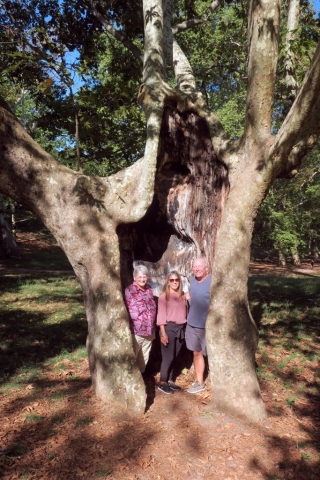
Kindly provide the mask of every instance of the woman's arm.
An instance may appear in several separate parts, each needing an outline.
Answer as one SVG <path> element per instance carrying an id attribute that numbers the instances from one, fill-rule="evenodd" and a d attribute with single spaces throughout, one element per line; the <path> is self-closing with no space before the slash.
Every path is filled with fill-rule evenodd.
<path id="1" fill-rule="evenodd" d="M 165 325 L 167 322 L 167 308 L 165 296 L 164 294 L 161 294 L 158 301 L 157 325 L 159 325 L 160 331 L 160 339 L 161 343 L 165 346 L 167 346 L 168 342 L 168 337 L 165 330 Z"/>

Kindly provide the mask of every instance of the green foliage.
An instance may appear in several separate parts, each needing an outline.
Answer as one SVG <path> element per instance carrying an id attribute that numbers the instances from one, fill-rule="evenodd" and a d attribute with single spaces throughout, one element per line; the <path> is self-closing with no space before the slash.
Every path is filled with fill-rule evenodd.
<path id="1" fill-rule="evenodd" d="M 200 26 L 196 29 L 185 31 L 179 35 L 179 43 L 184 51 L 188 52 L 188 57 L 193 67 L 199 89 L 207 100 L 208 105 L 220 119 L 227 133 L 232 137 L 239 138 L 243 134 L 246 91 L 247 34 L 246 19 L 246 7 L 236 3 L 219 9 L 211 17 L 211 21 Z M 204 4 L 205 2 L 197 2 Z"/>
<path id="2" fill-rule="evenodd" d="M 301 456 L 301 460 L 308 460 L 312 458 L 312 454 L 310 453 L 302 453 Z"/>
<path id="3" fill-rule="evenodd" d="M 77 168 L 75 145 L 75 115 L 79 121 L 80 160 L 85 174 L 106 176 L 130 165 L 143 155 L 145 136 L 145 123 L 143 113 L 135 101 L 141 79 L 141 63 L 120 43 L 110 36 L 82 1 L 76 0 L 57 2 L 53 0 L 13 0 L 3 2 L 0 7 L 0 40 L 3 46 L 0 56 L 3 68 L 0 83 L 0 91 L 28 131 L 43 148 L 64 164 L 73 169 Z M 227 133 L 234 138 L 241 138 L 245 122 L 247 51 L 247 4 L 242 2 L 225 2 L 214 14 L 209 11 L 207 0 L 177 0 L 174 12 L 173 25 L 191 18 L 206 15 L 207 21 L 195 28 L 178 34 L 179 43 L 189 59 L 196 77 L 197 87 L 203 94 L 209 107 L 220 119 Z M 254 244 L 280 249 L 288 257 L 297 254 L 304 256 L 319 239 L 320 197 L 318 167 L 319 150 L 309 156 L 298 176 L 285 185 L 283 181 L 274 184 L 259 213 L 255 230 Z M 97 7 L 109 23 L 117 28 L 139 49 L 143 50 L 143 23 L 141 1 L 131 0 L 129 9 L 123 0 L 106 0 L 97 2 Z M 301 19 L 296 37 L 291 46 L 296 57 L 296 77 L 300 85 L 319 38 L 319 20 L 315 19 L 313 5 L 304 0 L 301 4 Z M 275 133 L 292 104 L 284 79 L 285 40 L 288 1 L 282 3 L 280 50 L 273 117 L 273 128 Z M 174 86 L 173 73 L 168 68 L 167 81 Z"/>
<path id="4" fill-rule="evenodd" d="M 8 58 L 5 71 L 6 89 L 0 87 L 0 91 L 7 99 L 9 91 L 14 89 L 16 94 L 11 103 L 12 108 L 30 133 L 41 146 L 67 166 L 77 169 L 77 161 L 75 149 L 75 114 L 79 117 L 81 161 L 85 173 L 95 175 L 107 175 L 129 165 L 143 154 L 144 121 L 142 113 L 135 101 L 140 82 L 141 66 L 122 46 L 104 32 L 101 24 L 77 0 L 70 2 L 57 2 L 49 0 L 33 0 L 32 2 L 14 1 L 0 7 L 1 35 L 6 42 L 2 59 Z M 123 26 L 123 33 L 140 46 L 139 32 L 143 32 L 141 6 L 137 1 L 134 17 L 122 2 L 104 2 L 102 10 L 111 23 Z M 16 99 L 24 91 L 24 98 L 15 105 Z M 78 54 L 70 57 L 70 53 L 76 50 Z M 81 84 L 79 89 L 74 80 Z"/>
<path id="5" fill-rule="evenodd" d="M 278 249 L 289 258 L 294 254 L 304 255 L 312 253 L 311 248 L 313 244 L 318 244 L 320 232 L 320 170 L 319 147 L 316 147 L 306 158 L 304 164 L 295 177 L 290 181 L 276 180 L 260 209 L 256 222 L 254 234 L 254 245 Z"/>

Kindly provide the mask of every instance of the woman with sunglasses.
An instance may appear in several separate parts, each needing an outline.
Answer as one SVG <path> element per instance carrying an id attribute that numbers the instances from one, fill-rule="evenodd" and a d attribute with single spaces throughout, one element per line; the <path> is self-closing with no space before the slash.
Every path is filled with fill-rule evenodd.
<path id="1" fill-rule="evenodd" d="M 172 379 L 173 363 L 179 352 L 184 341 L 185 335 L 185 330 L 187 314 L 187 298 L 182 289 L 182 283 L 180 274 L 173 270 L 168 276 L 164 285 L 162 294 L 159 297 L 158 305 L 157 324 L 160 328 L 160 332 L 161 350 L 162 358 L 160 374 L 160 383 L 157 389 L 166 394 L 171 394 L 176 390 L 182 389 L 175 384 Z"/>

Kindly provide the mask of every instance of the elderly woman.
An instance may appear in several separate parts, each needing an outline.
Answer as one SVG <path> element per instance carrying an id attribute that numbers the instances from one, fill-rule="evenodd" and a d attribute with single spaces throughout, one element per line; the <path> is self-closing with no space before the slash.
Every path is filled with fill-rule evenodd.
<path id="1" fill-rule="evenodd" d="M 134 281 L 130 286 L 125 289 L 125 301 L 129 313 L 131 330 L 132 334 L 134 351 L 136 356 L 136 361 L 141 373 L 144 373 L 149 358 L 152 342 L 155 337 L 155 328 L 156 306 L 153 296 L 152 290 L 150 286 L 147 282 L 148 278 L 148 268 L 142 265 L 138 265 L 134 269 L 133 275 Z"/>

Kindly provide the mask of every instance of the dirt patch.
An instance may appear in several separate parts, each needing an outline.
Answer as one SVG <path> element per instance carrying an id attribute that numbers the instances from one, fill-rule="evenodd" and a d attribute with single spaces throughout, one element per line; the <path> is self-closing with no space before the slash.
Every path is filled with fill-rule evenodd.
<path id="1" fill-rule="evenodd" d="M 14 398 L 9 394 L 1 396 L 2 420 L 0 434 L 2 445 L 10 450 L 0 458 L 3 479 L 52 479 L 105 478 L 117 480 L 150 479 L 172 480 L 197 479 L 249 479 L 253 480 L 272 479 L 319 479 L 319 439 L 318 435 L 319 403 L 303 402 L 293 408 L 287 405 L 280 416 L 273 408 L 274 398 L 281 405 L 285 405 L 283 394 L 276 384 L 272 390 L 262 385 L 263 395 L 269 414 L 267 421 L 257 425 L 247 424 L 213 409 L 209 403 L 211 395 L 209 389 L 199 395 L 189 395 L 186 390 L 192 380 L 192 371 L 176 380 L 183 390 L 169 396 L 161 393 L 152 379 L 148 383 L 147 388 L 154 401 L 146 414 L 138 418 L 131 417 L 117 406 L 104 404 L 94 397 L 88 376 L 87 363 L 83 361 L 81 368 L 77 367 L 77 381 L 70 378 L 75 367 L 69 363 L 58 375 L 48 371 L 43 382 L 30 383 Z M 312 421 L 310 415 L 312 407 L 313 411 Z"/>
<path id="2" fill-rule="evenodd" d="M 250 275 L 268 275 L 283 276 L 306 275 L 316 275 L 320 274 L 320 264 L 315 264 L 312 269 L 309 261 L 303 261 L 299 267 L 295 266 L 289 264 L 285 266 L 280 266 L 274 263 L 267 263 L 251 262 L 249 270 Z"/>

